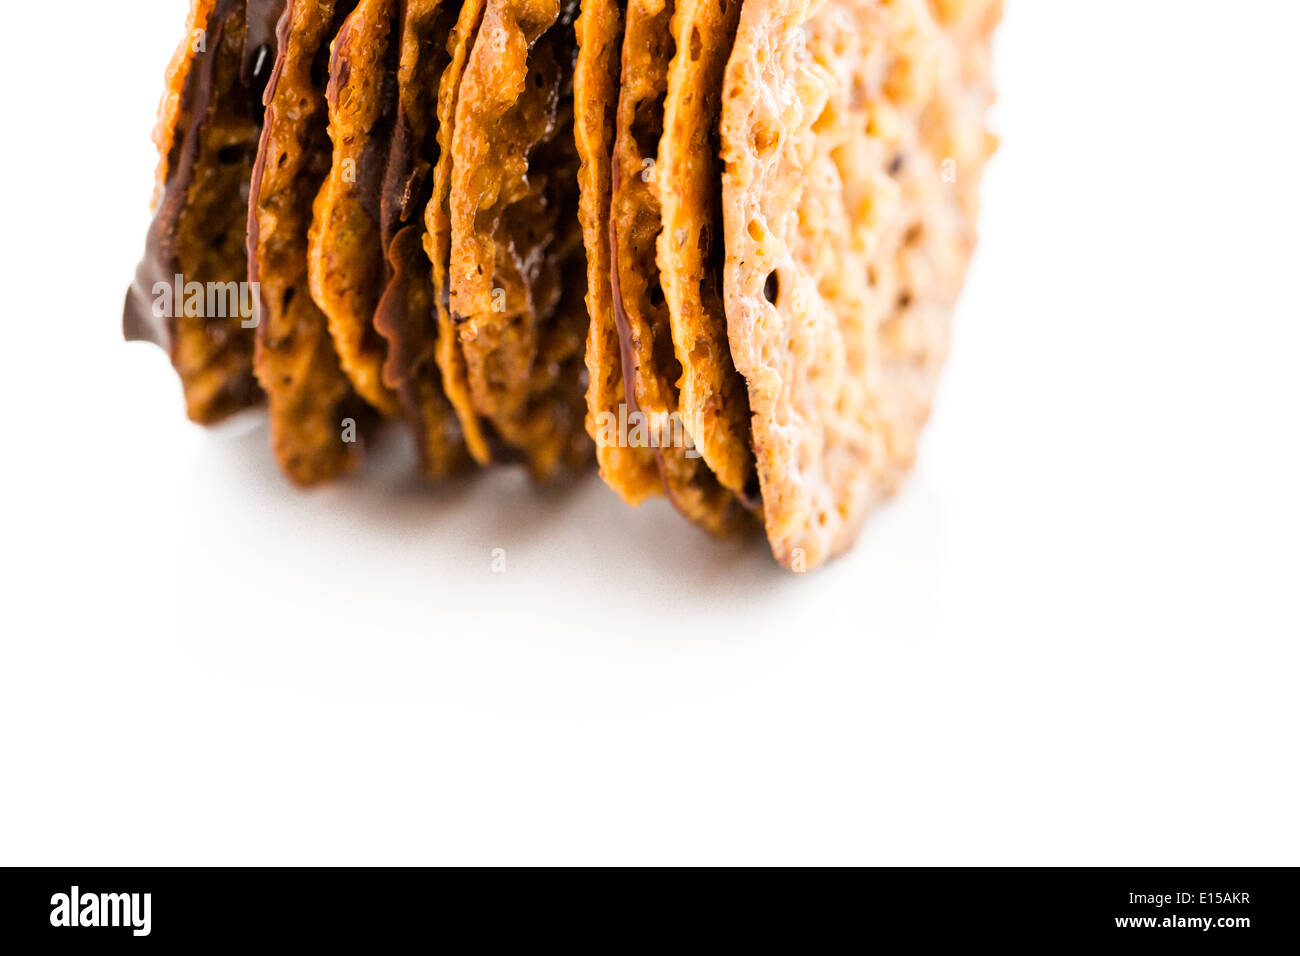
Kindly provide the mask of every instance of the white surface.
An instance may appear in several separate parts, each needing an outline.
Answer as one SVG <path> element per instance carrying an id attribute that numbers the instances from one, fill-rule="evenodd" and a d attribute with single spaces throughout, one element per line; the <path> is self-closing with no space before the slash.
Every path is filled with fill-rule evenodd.
<path id="1" fill-rule="evenodd" d="M 3 636 L 0 643 L 0 863 L 532 862 L 1297 863 L 1297 610 L 1300 196 L 1295 108 L 1300 10 L 1284 4 L 1013 2 L 999 44 L 1003 149 L 987 179 L 982 247 L 960 310 L 952 362 L 917 475 L 848 558 L 804 579 L 780 573 L 760 550 L 713 544 L 661 505 L 630 511 L 593 478 L 573 494 L 540 496 L 508 472 L 429 494 L 408 479 L 398 438 L 363 477 L 315 494 L 294 493 L 278 479 L 257 419 L 213 434 L 188 426 L 162 352 L 118 341 L 119 303 L 141 248 L 154 158 L 148 138 L 164 65 L 184 19 L 182 0 L 80 3 L 53 44 L 49 8 L 23 3 L 6 12 L 15 36 L 3 61 L 6 309 Z M 492 549 L 506 549 L 507 573 L 491 572 Z"/>

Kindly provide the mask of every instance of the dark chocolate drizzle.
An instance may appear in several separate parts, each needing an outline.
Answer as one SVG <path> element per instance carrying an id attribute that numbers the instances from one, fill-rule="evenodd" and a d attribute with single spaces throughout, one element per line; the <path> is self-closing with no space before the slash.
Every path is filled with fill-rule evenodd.
<path id="1" fill-rule="evenodd" d="M 434 374 L 430 336 L 437 336 L 436 310 L 432 303 L 423 328 L 408 304 L 413 284 L 421 281 L 431 286 L 431 267 L 423 247 L 424 226 L 421 214 L 432 198 L 432 168 L 439 154 L 436 123 L 430 125 L 427 141 L 417 142 L 408 117 L 411 105 L 396 81 L 407 24 L 405 0 L 397 5 L 390 73 L 393 83 L 392 118 L 386 127 L 384 137 L 372 139 L 370 146 L 386 149 L 378 198 L 380 231 L 386 282 L 375 311 L 374 326 L 387 342 L 387 354 L 383 372 L 384 384 L 397 394 L 418 437 L 425 425 L 419 385 L 421 375 Z M 431 470 L 425 441 L 415 441 L 423 470 Z"/>

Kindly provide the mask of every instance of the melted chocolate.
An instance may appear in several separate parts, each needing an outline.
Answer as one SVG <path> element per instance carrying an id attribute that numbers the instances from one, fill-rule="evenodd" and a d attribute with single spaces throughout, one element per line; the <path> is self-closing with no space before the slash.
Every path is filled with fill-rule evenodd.
<path id="1" fill-rule="evenodd" d="M 154 287 L 160 282 L 171 284 L 179 270 L 175 250 L 176 232 L 194 177 L 202 134 L 212 108 L 217 59 L 229 20 L 240 9 L 242 0 L 220 0 L 206 28 L 207 36 L 204 49 L 196 54 L 182 91 L 182 115 L 188 115 L 188 125 L 173 142 L 161 199 L 147 235 L 146 250 L 124 304 L 123 329 L 126 340 L 152 341 L 170 352 L 172 335 L 169 320 L 154 313 Z M 284 10 L 286 0 L 247 0 L 246 31 L 243 71 L 244 82 L 256 107 L 261 103 L 263 78 L 269 74 L 268 62 L 274 62 L 274 44 L 268 39 L 274 24 Z"/>
<path id="2" fill-rule="evenodd" d="M 431 199 L 432 183 L 428 174 L 437 155 L 436 123 L 430 125 L 430 142 L 417 142 L 407 115 L 408 106 L 396 84 L 406 21 L 406 3 L 399 3 L 388 63 L 393 84 L 391 102 L 385 89 L 385 136 L 372 138 L 370 146 L 384 149 L 383 174 L 377 197 L 386 282 L 376 309 L 375 328 L 382 329 L 388 351 L 384 371 L 385 384 L 396 391 L 417 434 L 424 428 L 419 379 L 424 362 L 432 362 L 432 349 L 426 336 L 436 330 L 436 314 L 431 302 L 426 327 L 413 320 L 409 299 L 414 282 L 427 282 L 431 268 L 423 248 L 424 223 L 417 218 Z M 423 470 L 430 470 L 426 441 L 416 440 Z"/>

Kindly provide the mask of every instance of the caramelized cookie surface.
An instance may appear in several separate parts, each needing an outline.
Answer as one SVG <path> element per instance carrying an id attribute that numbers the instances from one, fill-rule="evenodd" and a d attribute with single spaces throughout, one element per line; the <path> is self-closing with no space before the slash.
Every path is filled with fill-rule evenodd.
<path id="1" fill-rule="evenodd" d="M 662 226 L 656 164 L 663 127 L 663 112 L 674 45 L 670 28 L 673 6 L 672 0 L 628 0 L 622 58 L 621 80 L 612 161 L 612 195 L 610 216 L 611 278 L 614 314 L 620 341 L 627 403 L 638 427 L 628 438 L 649 442 L 671 501 L 688 519 L 717 534 L 740 528 L 747 519 L 735 496 L 720 484 L 687 435 L 678 407 L 678 381 L 683 373 L 675 353 L 668 308 L 660 285 L 656 254 L 658 237 Z"/>
<path id="2" fill-rule="evenodd" d="M 747 392 L 731 358 L 722 293 L 723 232 L 721 206 L 721 165 L 717 129 L 720 118 L 722 77 L 732 49 L 742 0 L 676 0 L 671 25 L 675 50 L 669 71 L 655 178 L 663 223 L 656 250 L 660 281 L 670 320 L 675 353 L 681 368 L 679 412 L 697 450 L 723 486 L 753 507 L 758 506 Z"/>
<path id="3" fill-rule="evenodd" d="M 610 242 L 611 160 L 616 122 L 623 33 L 623 5 L 612 0 L 585 0 L 576 28 L 579 51 L 575 72 L 574 109 L 575 138 L 581 165 L 579 170 L 580 198 L 579 215 L 587 258 L 587 306 L 590 322 L 585 360 L 589 378 L 587 398 L 587 428 L 595 443 L 601 477 L 632 506 L 662 492 L 662 479 L 652 451 L 647 445 L 629 445 L 620 422 L 626 422 L 628 411 L 620 340 L 612 295 Z"/>
<path id="4" fill-rule="evenodd" d="M 325 316 L 309 295 L 308 240 L 313 203 L 330 171 L 332 159 L 325 94 L 329 45 L 355 4 L 354 0 L 290 0 L 279 30 L 279 55 L 267 91 L 265 120 L 257 163 L 253 173 L 248 233 L 250 277 L 261 284 L 262 316 L 257 330 L 256 373 L 268 397 L 273 450 L 283 470 L 295 482 L 307 486 L 338 476 L 357 463 L 360 455 L 354 429 L 365 410 L 340 366 Z"/>
<path id="5" fill-rule="evenodd" d="M 524 459 L 538 480 L 550 479 L 588 463 L 592 448 L 584 428 L 583 348 L 586 336 L 585 273 L 577 214 L 577 158 L 572 136 L 572 83 L 575 51 L 573 20 L 577 5 L 553 0 L 488 0 L 457 98 L 452 156 L 450 287 L 450 310 L 464 355 L 474 409 L 493 426 L 502 443 Z"/>
<path id="6" fill-rule="evenodd" d="M 309 280 L 312 299 L 326 317 L 340 364 L 356 391 L 386 418 L 399 414 L 399 399 L 381 378 L 387 344 L 374 327 L 374 312 L 390 278 L 380 234 L 382 189 L 397 107 L 396 61 L 399 45 L 397 0 L 359 0 L 332 43 L 326 99 L 333 163 L 315 201 L 309 240 Z"/>
<path id="7" fill-rule="evenodd" d="M 438 130 L 437 135 L 438 157 L 432 172 L 432 193 L 425 212 L 426 231 L 423 240 L 426 256 L 430 259 L 433 293 L 438 325 L 435 356 L 442 378 L 444 391 L 456 412 L 469 450 L 477 463 L 487 465 L 492 459 L 492 436 L 475 409 L 470 389 L 465 357 L 453 322 L 449 304 L 451 232 L 450 200 L 452 187 L 453 150 L 456 110 L 465 69 L 482 21 L 486 0 L 464 0 L 447 43 L 448 61 L 439 80 L 437 106 Z"/>

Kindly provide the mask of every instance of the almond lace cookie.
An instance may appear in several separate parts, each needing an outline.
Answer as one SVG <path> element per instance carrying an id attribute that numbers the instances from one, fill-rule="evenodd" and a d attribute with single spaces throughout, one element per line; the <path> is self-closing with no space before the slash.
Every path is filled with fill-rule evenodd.
<path id="1" fill-rule="evenodd" d="M 387 152 L 380 208 L 381 240 L 390 279 L 375 310 L 374 327 L 387 340 L 387 356 L 382 373 L 384 384 L 398 395 L 413 433 L 424 476 L 436 479 L 464 467 L 466 453 L 484 465 L 490 457 L 469 401 L 462 363 L 450 365 L 451 376 L 443 377 L 438 362 L 439 351 L 458 350 L 450 323 L 440 324 L 431 262 L 425 248 L 425 217 L 433 192 L 434 168 L 440 157 L 438 107 L 439 89 L 451 58 L 452 33 L 461 13 L 457 3 L 439 0 L 406 0 L 401 6 L 400 51 L 396 75 L 397 111 Z"/>
<path id="2" fill-rule="evenodd" d="M 662 222 L 656 247 L 661 286 L 671 324 L 671 335 L 681 372 L 678 405 L 685 429 L 699 453 L 722 485 L 751 509 L 759 504 L 750 434 L 750 413 L 745 382 L 736 372 L 730 353 L 722 294 L 723 227 L 719 184 L 722 169 L 718 139 L 723 74 L 733 45 L 742 0 L 677 0 L 671 23 L 675 51 L 669 69 L 655 176 Z"/>
<path id="3" fill-rule="evenodd" d="M 450 282 L 452 155 L 456 113 L 462 77 L 482 20 L 487 0 L 464 0 L 446 46 L 448 58 L 437 88 L 437 134 L 438 156 L 432 172 L 432 192 L 426 207 L 423 245 L 432 267 L 432 284 L 437 324 L 436 361 L 441 373 L 443 390 L 458 415 L 469 451 L 478 464 L 487 466 L 492 460 L 490 427 L 479 419 L 470 390 L 467 365 L 451 315 L 450 302 Z"/>
<path id="4" fill-rule="evenodd" d="M 721 133 L 725 238 L 724 296 L 732 358 L 748 384 L 754 448 L 768 536 L 778 561 L 795 569 L 814 567 L 850 545 L 871 506 L 893 491 L 913 460 L 946 351 L 949 319 L 975 242 L 976 189 L 991 143 L 984 130 L 991 95 L 986 48 L 1000 9 L 996 0 L 872 3 L 850 0 L 746 0 L 724 83 Z"/>
<path id="5" fill-rule="evenodd" d="M 587 307 L 590 321 L 585 360 L 589 377 L 587 429 L 595 440 L 601 476 L 627 503 L 636 505 L 662 492 L 662 478 L 649 443 L 629 443 L 615 426 L 626 420 L 627 396 L 623 367 L 623 352 L 615 311 L 611 273 L 610 215 L 612 186 L 611 158 L 617 114 L 624 13 L 616 0 L 585 0 L 577 25 L 578 56 L 575 75 L 574 106 L 575 139 L 581 164 L 579 172 L 580 198 L 579 217 L 583 233 L 587 266 Z"/>
<path id="6" fill-rule="evenodd" d="M 262 399 L 253 371 L 255 304 L 248 290 L 245 233 L 248 191 L 263 121 L 262 94 L 276 57 L 275 27 L 284 3 L 236 0 L 195 0 L 190 10 L 185 35 L 169 67 L 155 138 L 160 154 L 155 215 L 146 240 L 146 253 L 125 301 L 124 328 L 127 338 L 152 341 L 167 349 L 182 383 L 189 417 L 200 424 L 212 424 Z"/>
<path id="7" fill-rule="evenodd" d="M 545 481 L 587 463 L 592 452 L 584 430 L 584 386 L 580 374 L 587 324 L 584 300 L 581 239 L 577 218 L 577 156 L 572 134 L 575 3 L 552 0 L 488 0 L 458 94 L 452 152 L 450 307 L 466 360 L 474 409 L 491 424 L 503 443 L 522 457 L 536 477 Z"/>
<path id="8" fill-rule="evenodd" d="M 674 8 L 671 0 L 630 0 L 626 9 L 621 78 L 612 159 L 612 188 L 610 222 L 611 278 L 614 314 L 620 342 L 628 416 L 636 415 L 634 426 L 642 428 L 656 460 L 667 495 L 682 514 L 709 530 L 719 534 L 742 527 L 748 518 L 738 499 L 721 485 L 685 430 L 679 411 L 678 382 L 683 372 L 675 351 L 669 309 L 662 290 L 656 255 L 662 224 L 656 164 L 664 125 L 664 105 L 675 44 L 670 26 Z"/>
<path id="9" fill-rule="evenodd" d="M 338 476 L 358 463 L 360 443 L 348 440 L 347 422 L 356 422 L 363 408 L 341 366 L 325 317 L 310 295 L 308 268 L 309 239 L 315 200 L 332 167 L 325 91 L 329 76 L 319 65 L 329 63 L 328 47 L 355 5 L 355 0 L 289 0 L 279 25 L 279 55 L 266 92 L 266 114 L 259 153 L 252 180 L 248 237 L 250 280 L 259 284 L 262 307 L 257 334 L 256 373 L 268 397 L 273 448 L 283 470 L 296 483 L 309 486 Z"/>
<path id="10" fill-rule="evenodd" d="M 169 68 L 156 138 L 161 156 L 155 216 L 123 316 L 126 334 L 165 346 L 180 377 L 190 418 L 208 424 L 266 398 L 274 453 L 291 480 L 305 486 L 337 477 L 358 463 L 366 434 L 385 419 L 406 422 L 426 478 L 439 480 L 468 466 L 521 462 L 539 482 L 577 474 L 595 460 L 605 481 L 631 505 L 663 493 L 687 518 L 716 535 L 763 529 L 779 562 L 805 572 L 850 547 L 871 508 L 893 492 L 913 463 L 947 350 L 949 324 L 974 246 L 980 176 L 995 143 L 988 133 L 990 39 L 1002 12 L 997 0 L 192 0 L 184 40 Z"/>
<path id="11" fill-rule="evenodd" d="M 400 52 L 396 0 L 359 0 L 332 43 L 326 99 L 333 165 L 315 202 L 309 240 L 309 275 L 312 298 L 328 319 L 328 325 L 342 368 L 358 393 L 385 417 L 396 416 L 399 406 L 396 394 L 383 382 L 382 371 L 388 347 L 374 327 L 375 310 L 389 278 L 387 260 L 380 239 L 381 198 L 396 111 L 396 57 Z"/>

